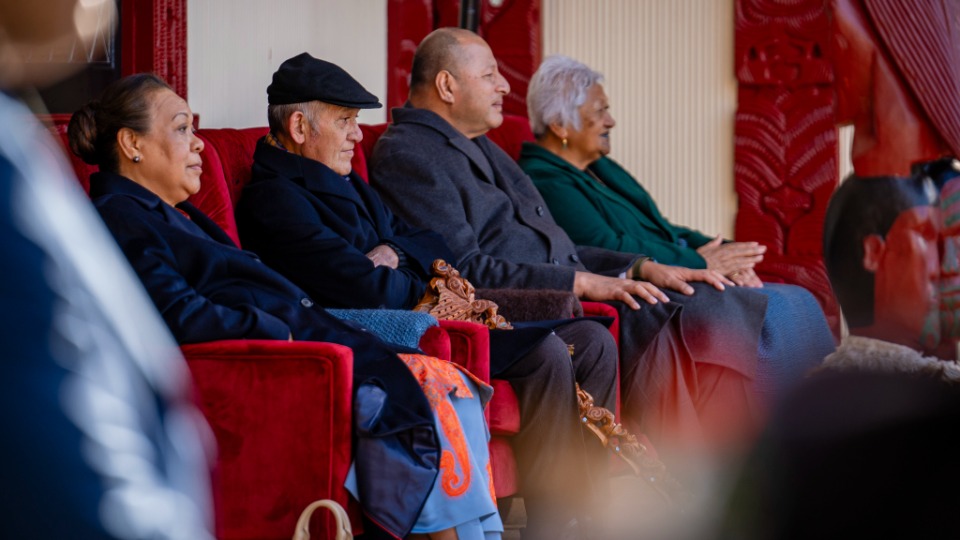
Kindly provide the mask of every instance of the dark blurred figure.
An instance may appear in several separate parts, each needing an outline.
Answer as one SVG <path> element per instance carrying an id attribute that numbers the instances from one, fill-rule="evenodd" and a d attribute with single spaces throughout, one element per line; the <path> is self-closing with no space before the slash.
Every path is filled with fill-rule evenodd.
<path id="1" fill-rule="evenodd" d="M 0 522 L 4 538 L 137 539 L 213 539 L 208 470 L 213 442 L 201 415 L 190 402 L 189 374 L 175 343 L 127 264 L 78 186 L 56 145 L 27 108 L 6 94 L 45 84 L 67 74 L 49 65 L 21 61 L 30 54 L 74 40 L 79 47 L 94 30 L 83 24 L 89 11 L 104 9 L 100 2 L 0 0 L 0 124 L 6 128 L 0 132 L 0 257 L 0 346 L 4 352 L 0 367 L 0 429 L 5 441 L 0 447 Z"/>
<path id="2" fill-rule="evenodd" d="M 950 160 L 915 167 L 911 177 L 888 174 L 849 177 L 832 197 L 825 217 L 823 254 L 826 269 L 850 331 L 837 349 L 776 410 L 733 491 L 720 537 L 725 539 L 960 538 L 960 523 L 952 514 L 959 502 L 960 463 L 952 457 L 960 447 L 960 367 L 955 361 L 951 343 L 942 337 L 941 302 L 943 273 L 957 260 L 943 244 L 941 208 L 950 208 L 954 164 Z"/>
<path id="3" fill-rule="evenodd" d="M 863 371 L 824 372 L 808 381 L 784 401 L 748 462 L 732 497 L 719 539 L 780 539 L 919 538 L 927 539 L 960 538 L 960 522 L 953 513 L 960 502 L 960 462 L 952 457 L 960 447 L 960 388 L 937 377 Z"/>

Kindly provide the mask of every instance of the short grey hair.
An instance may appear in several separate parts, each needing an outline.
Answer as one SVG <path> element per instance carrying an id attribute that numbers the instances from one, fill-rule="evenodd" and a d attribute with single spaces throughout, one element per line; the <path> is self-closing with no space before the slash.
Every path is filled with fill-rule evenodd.
<path id="1" fill-rule="evenodd" d="M 555 122 L 577 130 L 581 128 L 579 108 L 586 100 L 588 90 L 595 84 L 603 83 L 603 75 L 582 63 L 569 57 L 560 55 L 551 55 L 544 60 L 532 77 L 528 87 L 527 98 L 528 114 L 534 136 L 539 138 L 547 132 L 550 124 Z"/>
<path id="2" fill-rule="evenodd" d="M 296 112 L 302 112 L 313 130 L 317 132 L 317 116 L 326 104 L 318 101 L 287 104 L 269 105 L 267 110 L 268 124 L 271 133 L 275 135 L 282 134 L 287 135 L 286 126 L 289 117 Z"/>

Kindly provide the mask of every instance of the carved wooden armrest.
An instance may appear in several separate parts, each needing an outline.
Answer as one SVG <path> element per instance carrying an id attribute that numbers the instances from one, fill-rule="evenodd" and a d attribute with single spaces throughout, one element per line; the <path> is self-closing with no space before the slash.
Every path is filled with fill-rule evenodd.
<path id="1" fill-rule="evenodd" d="M 510 328 L 509 320 L 525 321 L 565 319 L 583 315 L 583 307 L 572 292 L 555 290 L 491 289 L 478 290 L 454 268 L 441 259 L 436 259 L 431 268 L 434 277 L 414 311 L 428 313 L 440 320 L 463 320 L 483 323 L 490 328 Z"/>

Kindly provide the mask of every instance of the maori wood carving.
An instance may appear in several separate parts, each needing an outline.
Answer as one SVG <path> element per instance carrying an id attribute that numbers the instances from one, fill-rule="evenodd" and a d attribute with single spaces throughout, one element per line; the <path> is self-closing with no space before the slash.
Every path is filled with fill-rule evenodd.
<path id="1" fill-rule="evenodd" d="M 542 59 L 540 12 L 541 0 L 506 0 L 502 2 L 480 2 L 478 34 L 486 39 L 498 61 L 499 69 L 512 87 L 504 102 L 504 112 L 525 117 L 527 113 L 525 98 L 529 81 Z M 416 47 L 427 34 L 438 27 L 458 26 L 460 2 L 444 0 L 390 0 L 387 5 L 388 14 L 387 45 L 387 109 L 403 105 L 407 98 L 412 60 Z"/>
<path id="2" fill-rule="evenodd" d="M 475 322 L 486 325 L 489 329 L 513 329 L 503 316 L 497 314 L 498 306 L 491 300 L 475 299 L 475 289 L 469 281 L 461 277 L 458 271 L 441 259 L 436 259 L 432 265 L 432 272 L 436 277 L 431 280 L 423 297 L 412 311 L 427 313 L 440 320 L 453 320 Z"/>
<path id="3" fill-rule="evenodd" d="M 835 335 L 839 335 L 839 311 L 822 262 L 822 237 L 823 219 L 829 199 L 838 184 L 838 153 L 832 66 L 829 56 L 830 28 L 823 0 L 736 0 L 735 27 L 736 34 L 735 65 L 739 85 L 738 108 L 735 120 L 735 183 L 740 205 L 736 221 L 736 239 L 740 241 L 759 241 L 768 247 L 763 263 L 756 269 L 764 281 L 792 283 L 803 286 L 814 294 L 824 311 Z"/>
<path id="4" fill-rule="evenodd" d="M 187 94 L 187 15 L 186 0 L 121 0 L 121 10 L 122 74 L 127 75 L 139 72 L 153 72 L 164 78 L 177 94 L 186 98 Z"/>
<path id="5" fill-rule="evenodd" d="M 636 437 L 616 422 L 614 414 L 606 408 L 595 406 L 593 397 L 577 384 L 576 388 L 580 418 L 584 426 L 592 432 L 600 441 L 602 445 L 630 466 L 634 473 L 648 482 L 667 502 L 682 506 L 688 504 L 690 495 L 676 479 L 667 471 L 666 467 L 660 460 L 653 457 L 647 447 L 638 441 Z"/>

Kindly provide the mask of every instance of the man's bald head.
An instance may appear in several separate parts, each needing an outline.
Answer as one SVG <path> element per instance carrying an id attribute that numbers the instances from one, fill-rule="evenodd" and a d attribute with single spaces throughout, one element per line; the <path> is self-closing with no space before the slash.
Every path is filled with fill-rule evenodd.
<path id="1" fill-rule="evenodd" d="M 429 110 L 437 114 L 468 138 L 477 137 L 500 125 L 503 120 L 502 112 L 504 98 L 511 88 L 505 78 L 500 74 L 497 61 L 487 43 L 475 33 L 463 29 L 445 28 L 434 31 L 423 40 L 415 53 L 409 101 L 411 107 Z"/>
<path id="2" fill-rule="evenodd" d="M 427 35 L 420 44 L 415 53 L 412 66 L 410 87 L 412 92 L 416 92 L 433 84 L 439 71 L 445 70 L 456 73 L 460 64 L 463 60 L 462 44 L 470 41 L 483 40 L 476 34 L 468 30 L 459 28 L 440 28 Z"/>

